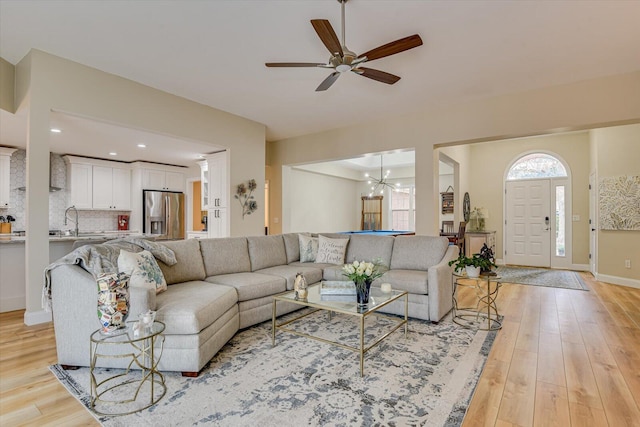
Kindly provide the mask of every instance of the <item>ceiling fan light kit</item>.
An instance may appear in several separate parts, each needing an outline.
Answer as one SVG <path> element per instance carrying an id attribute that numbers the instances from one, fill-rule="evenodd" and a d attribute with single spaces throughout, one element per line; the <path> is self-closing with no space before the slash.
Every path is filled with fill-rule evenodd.
<path id="1" fill-rule="evenodd" d="M 335 70 L 315 89 L 322 92 L 332 86 L 341 74 L 351 71 L 358 75 L 387 84 L 393 84 L 400 80 L 400 77 L 383 71 L 362 67 L 364 63 L 399 53 L 419 46 L 423 44 L 419 35 L 415 34 L 383 45 L 359 55 L 351 51 L 346 47 L 345 38 L 345 3 L 349 0 L 337 0 L 341 5 L 341 19 L 342 41 L 339 40 L 329 21 L 324 19 L 314 19 L 310 21 L 319 38 L 331 54 L 328 63 L 266 63 L 266 67 L 306 67 L 325 68 Z"/>

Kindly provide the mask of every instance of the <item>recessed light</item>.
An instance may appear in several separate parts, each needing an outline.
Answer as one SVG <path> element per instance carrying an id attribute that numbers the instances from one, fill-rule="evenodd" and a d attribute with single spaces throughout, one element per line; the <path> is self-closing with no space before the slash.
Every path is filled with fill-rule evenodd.
<path id="1" fill-rule="evenodd" d="M 144 144 L 137 144 L 137 147 L 142 148 L 146 148 L 146 145 Z"/>
<path id="2" fill-rule="evenodd" d="M 49 130 L 53 133 L 60 133 L 63 131 L 60 129 L 56 128 L 52 128 Z"/>
<path id="3" fill-rule="evenodd" d="M 117 154 L 117 152 L 109 152 L 109 155 L 114 156 L 118 155 Z"/>
<path id="4" fill-rule="evenodd" d="M 202 159 L 206 158 L 205 157 L 204 155 L 199 155 L 198 157 Z"/>

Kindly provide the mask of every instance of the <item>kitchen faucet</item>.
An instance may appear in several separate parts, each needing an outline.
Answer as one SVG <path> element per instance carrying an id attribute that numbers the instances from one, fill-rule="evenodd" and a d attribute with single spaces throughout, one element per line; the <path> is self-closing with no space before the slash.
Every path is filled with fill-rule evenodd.
<path id="1" fill-rule="evenodd" d="M 75 236 L 78 237 L 79 235 L 78 213 L 78 211 L 74 204 L 65 210 L 64 226 L 65 225 L 67 225 L 68 215 L 69 210 L 74 210 L 75 214 L 75 220 L 68 218 L 75 223 Z"/>

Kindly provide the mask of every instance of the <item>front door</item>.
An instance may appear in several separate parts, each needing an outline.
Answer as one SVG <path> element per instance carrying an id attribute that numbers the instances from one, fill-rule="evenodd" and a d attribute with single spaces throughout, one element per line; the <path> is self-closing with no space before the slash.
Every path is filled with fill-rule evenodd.
<path id="1" fill-rule="evenodd" d="M 511 264 L 527 266 L 550 267 L 550 180 L 546 179 L 534 180 L 506 181 L 506 248 L 505 259 L 507 264 Z"/>

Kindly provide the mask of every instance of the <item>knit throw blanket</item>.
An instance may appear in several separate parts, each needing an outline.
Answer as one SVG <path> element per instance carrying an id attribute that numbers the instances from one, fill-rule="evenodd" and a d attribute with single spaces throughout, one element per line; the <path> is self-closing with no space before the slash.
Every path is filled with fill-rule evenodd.
<path id="1" fill-rule="evenodd" d="M 63 265 L 78 265 L 96 278 L 103 273 L 114 272 L 118 272 L 118 264 L 117 260 L 121 250 L 125 250 L 131 252 L 140 252 L 143 250 L 147 250 L 153 254 L 155 258 L 163 262 L 168 265 L 175 265 L 177 262 L 174 252 L 165 246 L 154 241 L 138 238 L 125 238 L 108 241 L 102 244 L 92 244 L 81 246 L 48 266 L 44 272 L 44 281 L 42 297 L 42 307 L 47 311 L 51 312 L 51 270 Z"/>

